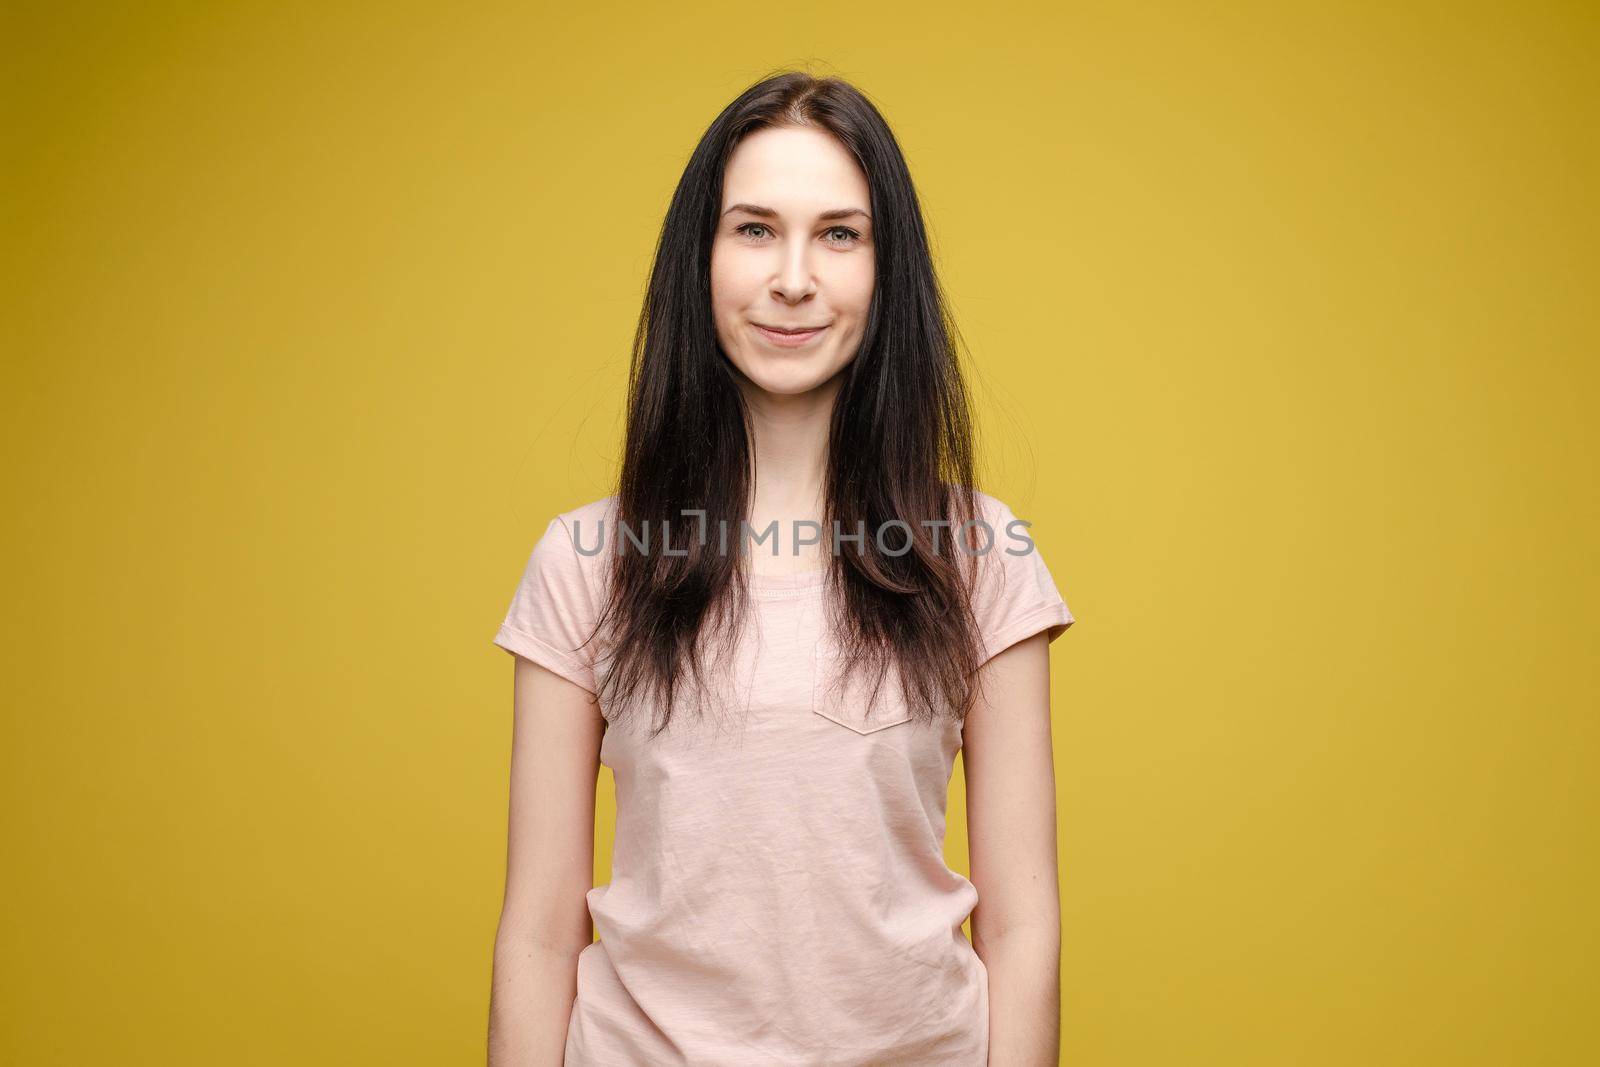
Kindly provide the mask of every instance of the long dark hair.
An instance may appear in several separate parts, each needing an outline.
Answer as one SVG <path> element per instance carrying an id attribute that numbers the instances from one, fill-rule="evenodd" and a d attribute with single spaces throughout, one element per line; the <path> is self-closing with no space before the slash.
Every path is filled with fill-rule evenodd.
<path id="1" fill-rule="evenodd" d="M 966 715 L 981 654 L 971 606 L 969 556 L 952 550 L 952 532 L 974 517 L 972 424 L 952 320 L 933 265 L 918 199 L 901 149 L 881 114 L 862 92 L 843 80 L 787 70 L 750 86 L 721 112 L 700 139 L 673 194 L 658 241 L 648 289 L 633 341 L 624 456 L 617 496 L 617 520 L 657 536 L 669 529 L 671 550 L 606 552 L 614 570 L 600 628 L 609 627 L 611 666 L 599 696 L 609 715 L 628 709 L 642 691 L 658 697 L 657 733 L 667 727 L 685 668 L 698 686 L 703 684 L 701 637 L 716 632 L 735 635 L 749 601 L 741 554 L 721 551 L 706 529 L 742 530 L 751 491 L 749 419 L 732 368 L 719 346 L 712 313 L 710 263 L 727 159 L 743 137 L 762 127 L 811 127 L 827 131 L 855 156 L 868 181 L 875 247 L 875 286 L 859 350 L 845 371 L 832 415 L 825 483 L 824 545 L 836 520 L 842 533 L 868 532 L 828 557 L 835 637 L 852 669 L 867 667 L 875 674 L 874 695 L 894 665 L 912 715 L 919 720 Z M 873 532 L 893 519 L 909 527 L 912 549 L 896 556 L 882 551 Z M 883 539 L 897 553 L 908 532 L 896 524 Z M 684 518 L 684 509 L 703 509 L 706 526 Z M 955 523 L 941 530 L 922 524 L 929 519 Z"/>

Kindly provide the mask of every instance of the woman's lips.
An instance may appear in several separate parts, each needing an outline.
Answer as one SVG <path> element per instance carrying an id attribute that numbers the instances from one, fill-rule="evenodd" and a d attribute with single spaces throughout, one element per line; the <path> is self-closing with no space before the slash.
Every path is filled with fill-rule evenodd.
<path id="1" fill-rule="evenodd" d="M 752 323 L 757 332 L 771 344 L 781 347 L 792 348 L 804 346 L 825 332 L 827 326 L 794 333 L 787 333 L 769 329 L 759 324 Z"/>

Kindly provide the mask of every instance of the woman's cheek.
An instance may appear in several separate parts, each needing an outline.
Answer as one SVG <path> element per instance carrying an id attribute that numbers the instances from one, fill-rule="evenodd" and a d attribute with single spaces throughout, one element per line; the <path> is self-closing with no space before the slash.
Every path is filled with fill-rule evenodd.
<path id="1" fill-rule="evenodd" d="M 841 287 L 839 295 L 841 303 L 847 303 L 849 307 L 857 313 L 864 314 L 869 306 L 875 281 L 875 272 L 872 260 L 868 257 L 851 257 L 848 270 L 840 280 Z"/>

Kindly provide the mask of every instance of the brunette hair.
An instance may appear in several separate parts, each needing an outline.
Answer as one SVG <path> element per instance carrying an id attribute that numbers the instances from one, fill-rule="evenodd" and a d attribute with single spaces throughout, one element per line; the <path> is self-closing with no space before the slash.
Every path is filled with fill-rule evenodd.
<path id="1" fill-rule="evenodd" d="M 875 247 L 875 286 L 860 347 L 846 370 L 831 418 L 823 520 L 825 545 L 836 521 L 846 534 L 865 526 L 869 536 L 828 557 L 835 637 L 848 664 L 875 672 L 874 695 L 894 665 L 910 712 L 919 720 L 966 715 L 982 656 L 971 604 L 971 556 L 951 550 L 953 537 L 974 516 L 972 422 L 956 344 L 958 336 L 933 264 L 918 198 L 901 149 L 881 113 L 860 90 L 840 79 L 787 70 L 750 85 L 717 116 L 696 145 L 668 206 L 633 342 L 624 452 L 617 496 L 617 519 L 636 529 L 671 530 L 670 551 L 606 553 L 613 569 L 599 629 L 609 626 L 610 668 L 599 695 L 610 719 L 634 705 L 641 691 L 658 697 L 655 733 L 667 727 L 685 668 L 698 685 L 703 682 L 702 632 L 735 634 L 749 602 L 741 554 L 719 551 L 705 528 L 743 529 L 752 488 L 748 414 L 729 362 L 720 349 L 711 312 L 710 264 L 727 160 L 744 135 L 765 127 L 810 127 L 827 131 L 856 158 L 868 181 Z M 885 554 L 871 532 L 895 519 L 909 527 L 910 551 Z M 704 510 L 704 524 L 684 521 L 684 509 Z M 941 531 L 922 524 L 930 518 L 955 524 Z M 907 537 L 886 538 L 897 549 Z"/>

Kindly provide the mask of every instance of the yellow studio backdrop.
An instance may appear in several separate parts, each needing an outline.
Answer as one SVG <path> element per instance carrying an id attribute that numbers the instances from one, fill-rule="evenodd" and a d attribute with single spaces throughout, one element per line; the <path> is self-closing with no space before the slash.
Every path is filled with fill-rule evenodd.
<path id="1" fill-rule="evenodd" d="M 1080 624 L 1052 648 L 1064 935 L 1062 1062 L 1076 1065 L 1575 1064 L 1596 1056 L 1596 487 L 1597 9 L 1589 4 L 814 4 L 809 7 L 302 3 L 7 6 L 4 65 L 5 855 L 3 1062 L 21 1064 L 465 1064 L 481 1062 L 504 856 L 513 661 L 490 643 L 532 545 L 551 515 L 611 491 L 628 349 L 661 216 L 690 148 L 720 107 L 774 66 L 844 75 L 874 97 L 903 141 L 976 374 L 990 489 L 1026 518 Z M 596 881 L 610 877 L 610 771 L 600 780 Z M 967 869 L 959 767 L 952 788 L 949 858 Z"/>

